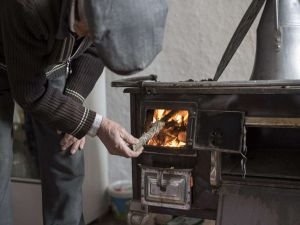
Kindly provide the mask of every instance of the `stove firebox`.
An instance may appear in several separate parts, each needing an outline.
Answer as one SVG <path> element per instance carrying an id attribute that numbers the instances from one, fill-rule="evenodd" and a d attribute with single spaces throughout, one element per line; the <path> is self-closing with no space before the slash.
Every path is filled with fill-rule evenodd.
<path id="1" fill-rule="evenodd" d="M 187 133 L 189 113 L 188 110 L 179 110 L 172 116 L 167 121 L 162 130 L 147 142 L 147 146 L 167 147 L 174 148 L 179 150 L 187 145 Z M 171 110 L 165 109 L 150 109 L 146 111 L 145 127 L 143 131 L 148 131 L 153 123 L 154 123 L 170 113 Z"/>

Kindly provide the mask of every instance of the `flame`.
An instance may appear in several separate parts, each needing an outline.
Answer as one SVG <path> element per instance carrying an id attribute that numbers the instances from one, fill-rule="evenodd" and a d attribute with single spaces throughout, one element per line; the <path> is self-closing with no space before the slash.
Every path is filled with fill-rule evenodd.
<path id="1" fill-rule="evenodd" d="M 150 145 L 154 146 L 171 147 L 178 148 L 186 146 L 187 127 L 188 123 L 188 118 L 189 114 L 187 110 L 181 110 L 176 114 L 171 117 L 166 123 L 165 127 L 156 135 L 151 139 L 149 140 L 147 144 Z M 172 110 L 161 109 L 158 109 L 154 110 L 152 122 L 153 123 L 161 119 L 171 111 Z"/>

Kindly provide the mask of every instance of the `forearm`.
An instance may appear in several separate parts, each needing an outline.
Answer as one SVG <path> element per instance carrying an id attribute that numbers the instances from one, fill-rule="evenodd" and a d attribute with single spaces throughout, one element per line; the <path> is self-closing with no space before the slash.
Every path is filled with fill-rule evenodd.
<path id="1" fill-rule="evenodd" d="M 79 57 L 71 61 L 71 73 L 70 73 L 67 81 L 65 90 L 64 94 L 71 97 L 78 102 L 83 103 L 86 98 L 94 87 L 102 72 L 104 67 L 97 54 L 97 49 L 93 46 L 91 46 Z"/>
<path id="2" fill-rule="evenodd" d="M 27 85 L 15 85 L 14 92 L 14 97 L 24 110 L 29 111 L 33 114 L 33 116 L 49 126 L 50 127 L 57 129 L 63 132 L 71 134 L 76 137 L 80 138 L 86 134 L 90 129 L 94 121 L 95 117 L 95 112 L 88 109 L 68 97 L 61 94 L 57 89 L 49 87 L 40 93 L 37 91 L 33 92 L 31 88 Z"/>

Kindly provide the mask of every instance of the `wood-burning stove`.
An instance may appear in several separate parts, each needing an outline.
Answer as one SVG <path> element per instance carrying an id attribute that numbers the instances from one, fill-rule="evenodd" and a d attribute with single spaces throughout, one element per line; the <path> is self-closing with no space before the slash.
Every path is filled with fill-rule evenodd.
<path id="1" fill-rule="evenodd" d="M 218 225 L 252 225 L 256 224 L 289 225 L 300 224 L 300 215 L 298 209 L 300 202 L 300 104 L 299 81 L 258 81 L 236 82 L 192 81 L 171 83 L 151 81 L 142 81 L 129 79 L 113 83 L 113 86 L 126 87 L 125 92 L 130 93 L 131 105 L 131 126 L 133 135 L 140 137 L 157 118 L 157 114 L 165 114 L 170 110 L 176 110 L 182 113 L 170 119 L 166 128 L 144 147 L 144 152 L 140 157 L 132 160 L 133 198 L 129 215 L 129 224 L 142 224 L 149 212 L 198 217 L 216 220 Z"/>

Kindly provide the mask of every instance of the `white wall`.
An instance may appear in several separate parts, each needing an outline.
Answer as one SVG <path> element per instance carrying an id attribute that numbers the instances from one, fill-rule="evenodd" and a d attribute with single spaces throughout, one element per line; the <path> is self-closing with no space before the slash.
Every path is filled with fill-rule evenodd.
<path id="1" fill-rule="evenodd" d="M 164 49 L 149 68 L 139 75 L 157 74 L 160 81 L 180 81 L 189 79 L 200 80 L 206 78 L 212 78 L 214 74 L 220 59 L 229 41 L 241 18 L 250 4 L 251 0 L 169 0 L 169 12 L 165 37 Z M 250 31 L 229 65 L 222 77 L 222 80 L 245 80 L 249 79 L 254 61 L 255 50 L 257 19 Z M 110 83 L 112 80 L 121 79 L 121 76 L 116 76 L 107 70 L 107 117 L 108 117 L 122 124 L 125 128 L 130 129 L 129 106 L 129 95 L 123 94 L 121 89 L 111 88 Z M 109 156 L 109 172 L 110 182 L 120 179 L 131 179 L 131 169 L 130 160 L 113 156 Z"/>
<path id="2" fill-rule="evenodd" d="M 108 211 L 108 207 L 107 203 L 108 199 L 108 195 L 107 191 L 108 183 L 108 176 L 107 172 L 108 168 L 108 154 L 104 146 L 98 138 L 93 138 L 87 137 L 87 142 L 85 148 L 85 176 L 83 188 L 83 203 L 85 222 L 88 223 L 98 218 Z M 93 109 L 104 116 L 106 116 L 106 100 L 105 96 L 106 92 L 105 77 L 105 73 L 103 73 L 97 83 L 96 83 L 95 87 L 86 100 L 85 105 Z"/>

